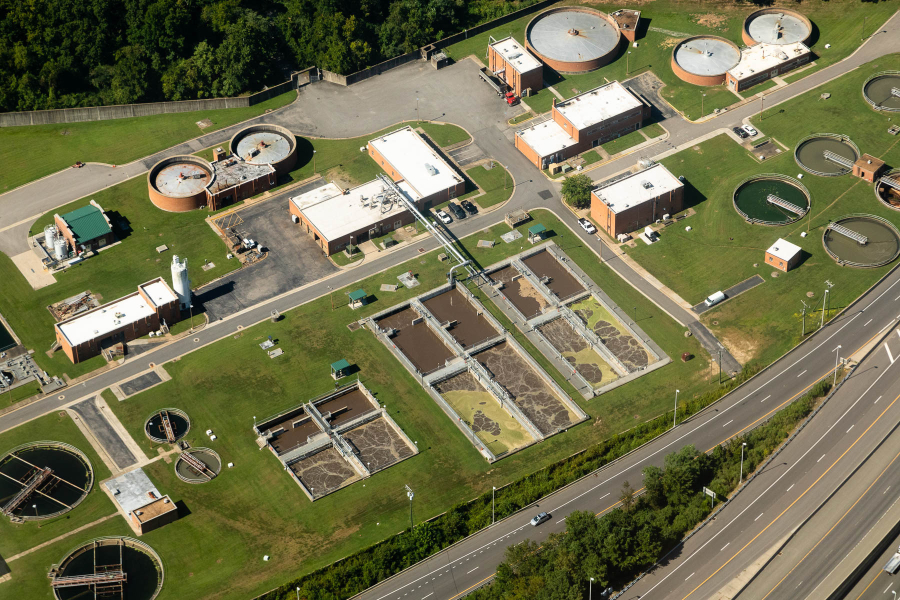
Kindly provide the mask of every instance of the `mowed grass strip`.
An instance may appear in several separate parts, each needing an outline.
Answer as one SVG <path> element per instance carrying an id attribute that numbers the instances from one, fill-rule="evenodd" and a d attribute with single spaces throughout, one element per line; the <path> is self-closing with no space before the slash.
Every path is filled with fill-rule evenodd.
<path id="1" fill-rule="evenodd" d="M 77 448 L 88 457 L 94 472 L 94 484 L 86 498 L 74 509 L 58 517 L 52 519 L 14 524 L 5 516 L 0 519 L 0 556 L 8 559 L 12 556 L 115 512 L 115 508 L 100 487 L 100 482 L 110 476 L 110 471 L 67 413 L 63 411 L 49 414 L 0 434 L 0 457 L 18 445 L 44 440 L 64 442 Z M 13 562 L 12 567 L 14 574 L 18 563 Z"/>
<path id="2" fill-rule="evenodd" d="M 297 99 L 297 92 L 291 91 L 250 107 L 155 115 L 142 117 L 73 123 L 0 128 L 0 161 L 5 166 L 0 173 L 0 194 L 63 169 L 79 161 L 122 165 L 194 138 L 252 118 L 287 105 Z M 212 126 L 200 130 L 196 123 L 204 119 L 212 120 Z"/>
<path id="3" fill-rule="evenodd" d="M 480 165 L 467 169 L 466 173 L 485 193 L 473 199 L 482 209 L 486 209 L 506 201 L 512 196 L 514 189 L 512 177 L 504 167 L 495 161 L 493 167 L 489 170 Z"/>
<path id="4" fill-rule="evenodd" d="M 422 285 L 412 290 L 373 294 L 373 303 L 355 312 L 343 305 L 332 311 L 328 295 L 286 313 L 279 323 L 264 322 L 165 365 L 173 380 L 112 405 L 112 410 L 149 457 L 159 449 L 142 434 L 144 419 L 159 408 L 176 407 L 186 411 L 192 420 L 191 444 L 212 446 L 226 462 L 236 465 L 206 485 L 187 485 L 176 478 L 172 465 L 160 460 L 144 468 L 160 490 L 184 504 L 191 514 L 142 538 L 166 560 L 167 579 L 180 584 L 164 588 L 161 600 L 180 598 L 245 598 L 262 592 L 402 530 L 409 521 L 409 504 L 402 487 L 409 483 L 416 492 L 414 518 L 417 523 L 494 486 L 506 483 L 665 411 L 669 406 L 671 385 L 677 385 L 687 397 L 707 391 L 706 360 L 678 361 L 591 401 L 583 401 L 530 344 L 522 346 L 598 421 L 577 426 L 489 466 L 452 422 L 379 341 L 368 330 L 349 331 L 347 324 L 444 283 L 447 266 L 432 252 L 352 285 L 374 291 L 408 269 L 416 273 Z M 342 357 L 359 367 L 359 376 L 418 447 L 420 454 L 311 504 L 270 452 L 258 450 L 252 430 L 253 417 L 262 418 L 334 388 L 328 364 Z M 521 230 L 539 221 L 548 227 L 554 240 L 621 305 L 636 306 L 638 323 L 670 354 L 687 351 L 699 356 L 701 347 L 678 325 L 617 276 L 548 210 L 536 210 Z M 502 244 L 490 249 L 475 248 L 483 233 L 464 239 L 465 250 L 485 266 L 521 248 L 516 244 Z M 257 345 L 271 335 L 286 353 L 273 361 Z M 23 576 L 43 578 L 44 563 L 30 564 Z M 510 230 L 504 223 L 489 229 L 489 238 Z M 212 428 L 219 438 L 212 443 L 201 432 Z M 523 339 L 508 321 L 501 320 L 521 343 Z"/>

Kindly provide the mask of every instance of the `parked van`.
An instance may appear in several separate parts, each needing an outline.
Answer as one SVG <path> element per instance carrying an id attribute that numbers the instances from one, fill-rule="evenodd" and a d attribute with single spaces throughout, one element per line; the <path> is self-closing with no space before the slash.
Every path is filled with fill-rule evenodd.
<path id="1" fill-rule="evenodd" d="M 705 303 L 707 307 L 711 307 L 721 302 L 726 299 L 725 295 L 722 291 L 718 291 L 705 299 Z"/>

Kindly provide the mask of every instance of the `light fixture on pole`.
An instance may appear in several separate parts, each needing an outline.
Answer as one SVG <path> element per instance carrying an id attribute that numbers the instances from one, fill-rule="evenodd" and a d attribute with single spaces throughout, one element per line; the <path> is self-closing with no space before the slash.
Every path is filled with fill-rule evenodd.
<path id="1" fill-rule="evenodd" d="M 824 322 L 825 316 L 828 297 L 829 289 L 826 288 L 824 292 L 822 313 L 821 317 L 820 328 L 824 327 Z"/>
<path id="2" fill-rule="evenodd" d="M 836 358 L 834 371 L 833 384 L 833 388 L 836 384 L 836 378 L 838 369 L 838 365 L 840 358 L 840 350 L 842 347 L 842 345 L 838 345 L 834 351 L 836 354 Z"/>
<path id="3" fill-rule="evenodd" d="M 495 494 L 496 488 L 497 487 L 493 486 L 492 493 L 492 526 L 495 522 Z"/>
<path id="4" fill-rule="evenodd" d="M 297 600 L 299 600 L 299 594 L 300 588 L 298 587 L 296 588 L 297 594 Z"/>
<path id="5" fill-rule="evenodd" d="M 594 581 L 594 578 L 592 577 L 590 578 L 589 589 L 589 600 L 591 600 L 592 596 L 592 585 Z"/>
<path id="6" fill-rule="evenodd" d="M 743 467 L 744 457 L 744 450 L 747 445 L 746 442 L 742 443 L 741 452 L 741 461 L 740 470 L 739 485 L 742 480 Z"/>
<path id="7" fill-rule="evenodd" d="M 313 156 L 314 165 L 313 171 L 315 175 L 316 172 L 316 155 L 317 151 L 315 150 L 313 150 Z"/>
<path id="8" fill-rule="evenodd" d="M 629 71 L 629 62 L 631 51 L 628 51 L 626 57 L 626 76 L 628 75 Z"/>
<path id="9" fill-rule="evenodd" d="M 677 418 L 677 403 L 678 395 L 680 392 L 680 390 L 676 389 L 673 420 L 673 428 L 675 427 Z"/>
<path id="10" fill-rule="evenodd" d="M 703 117 L 705 113 L 704 108 L 704 101 L 706 94 L 704 93 L 702 93 L 701 100 L 701 118 Z"/>

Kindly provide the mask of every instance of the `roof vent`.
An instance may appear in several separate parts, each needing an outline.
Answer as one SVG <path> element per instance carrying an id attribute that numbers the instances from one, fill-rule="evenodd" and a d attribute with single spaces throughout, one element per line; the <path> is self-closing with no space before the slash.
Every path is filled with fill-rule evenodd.
<path id="1" fill-rule="evenodd" d="M 653 187 L 653 185 L 650 181 L 646 180 L 644 180 L 643 182 L 642 180 L 642 185 L 645 189 L 649 189 Z"/>
<path id="2" fill-rule="evenodd" d="M 435 176 L 438 174 L 438 170 L 432 165 L 429 163 L 425 163 L 425 167 L 427 171 L 428 171 L 430 175 Z"/>

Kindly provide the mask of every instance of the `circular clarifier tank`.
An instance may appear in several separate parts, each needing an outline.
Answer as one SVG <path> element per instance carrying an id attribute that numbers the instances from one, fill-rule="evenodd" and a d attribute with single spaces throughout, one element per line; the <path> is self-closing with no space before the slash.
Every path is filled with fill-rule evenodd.
<path id="1" fill-rule="evenodd" d="M 230 142 L 230 151 L 249 164 L 262 165 L 271 164 L 279 174 L 283 174 L 293 169 L 296 163 L 296 138 L 288 129 L 275 125 L 262 124 L 250 126 L 236 133 Z"/>
<path id="2" fill-rule="evenodd" d="M 822 176 L 838 176 L 852 172 L 852 164 L 860 157 L 860 152 L 857 146 L 846 136 L 828 133 L 810 135 L 799 142 L 794 154 L 796 162 L 805 170 L 811 173 Z"/>
<path id="3" fill-rule="evenodd" d="M 61 442 L 41 441 L 21 445 L 7 452 L 0 460 L 0 506 L 6 506 L 15 499 L 19 498 L 9 517 L 15 521 L 41 520 L 56 517 L 73 509 L 88 495 L 93 483 L 93 471 L 89 459 L 77 448 Z"/>
<path id="4" fill-rule="evenodd" d="M 808 18 L 796 11 L 780 8 L 768 8 L 759 10 L 750 14 L 745 21 L 742 35 L 743 41 L 749 45 L 761 43 L 784 45 L 800 42 L 807 43 L 812 33 L 812 25 Z"/>
<path id="5" fill-rule="evenodd" d="M 199 157 L 188 155 L 182 155 L 165 158 L 152 167 L 148 173 L 148 191 L 151 202 L 160 209 L 172 212 L 183 212 L 207 206 L 207 187 L 215 180 L 215 173 L 210 163 Z"/>
<path id="6" fill-rule="evenodd" d="M 798 180 L 778 174 L 762 174 L 747 179 L 736 187 L 733 197 L 734 207 L 741 216 L 750 222 L 768 225 L 784 225 L 795 221 L 803 217 L 810 208 L 810 193 Z"/>
<path id="7" fill-rule="evenodd" d="M 863 93 L 866 100 L 876 110 L 888 112 L 900 112 L 900 78 L 900 71 L 889 71 L 876 74 L 869 78 L 863 86 Z"/>
<path id="8" fill-rule="evenodd" d="M 190 421 L 187 414 L 178 409 L 170 408 L 166 408 L 156 412 L 147 419 L 144 426 L 145 434 L 152 441 L 156 443 L 173 443 L 184 437 L 190 429 Z"/>
<path id="9" fill-rule="evenodd" d="M 210 448 L 193 448 L 181 454 L 175 464 L 176 475 L 185 482 L 195 484 L 204 483 L 210 481 L 221 472 L 222 461 L 218 454 Z"/>
<path id="10" fill-rule="evenodd" d="M 900 210 L 900 169 L 895 169 L 881 177 L 875 184 L 875 193 L 877 198 L 887 206 L 895 210 Z"/>
<path id="11" fill-rule="evenodd" d="M 161 590 L 164 580 L 164 571 L 161 559 L 151 547 L 136 539 L 124 537 L 109 537 L 94 539 L 77 547 L 66 555 L 50 572 L 50 582 L 56 600 L 79 600 L 89 598 L 113 598 L 125 600 L 154 600 Z M 86 580 L 103 573 L 103 580 L 92 585 L 62 585 L 75 582 L 77 577 Z"/>
<path id="12" fill-rule="evenodd" d="M 840 264 L 861 267 L 878 267 L 892 262 L 900 253 L 900 233 L 894 225 L 885 219 L 874 215 L 852 215 L 839 219 L 826 229 L 823 235 L 823 243 L 828 253 Z"/>
<path id="13" fill-rule="evenodd" d="M 696 36 L 681 41 L 675 46 L 672 56 L 672 69 L 679 78 L 693 84 L 710 86 L 722 84 L 725 80 L 727 71 L 739 63 L 741 54 L 737 45 L 727 39 L 715 36 Z"/>
<path id="14" fill-rule="evenodd" d="M 605 13 L 592 9 L 580 7 L 561 7 L 546 11 L 536 16 L 528 25 L 526 31 L 526 47 L 549 67 L 559 72 L 574 73 L 591 71 L 611 62 L 615 57 L 621 38 L 620 30 L 614 20 Z"/>

